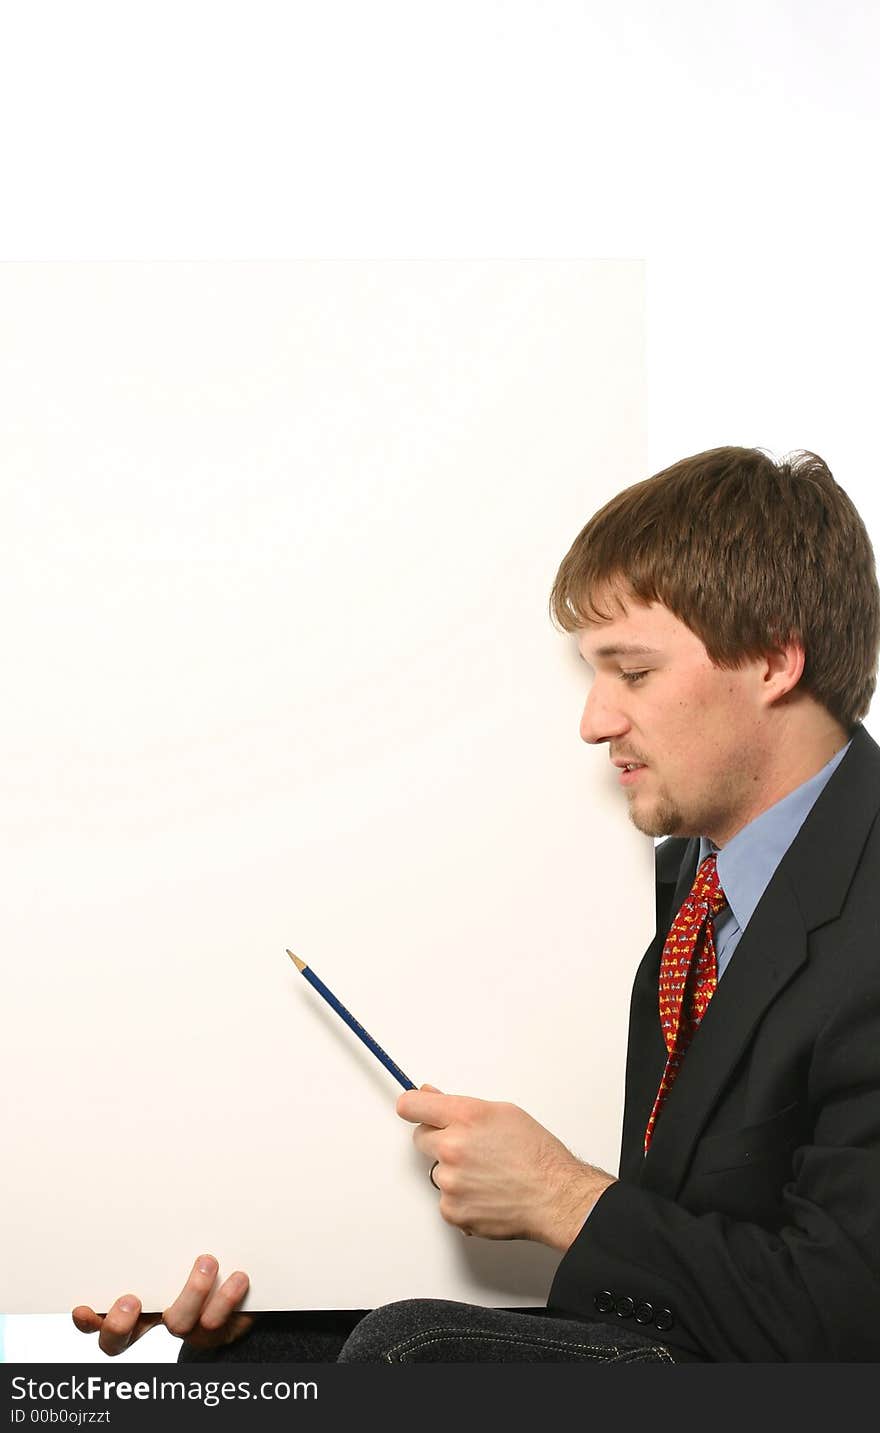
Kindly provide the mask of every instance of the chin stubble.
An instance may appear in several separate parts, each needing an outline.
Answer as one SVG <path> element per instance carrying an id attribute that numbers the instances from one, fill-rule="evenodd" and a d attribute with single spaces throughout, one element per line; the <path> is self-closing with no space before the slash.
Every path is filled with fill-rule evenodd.
<path id="1" fill-rule="evenodd" d="M 643 834 L 653 837 L 660 837 L 678 834 L 683 828 L 683 815 L 672 799 L 665 795 L 659 797 L 649 812 L 640 813 L 637 808 L 635 798 L 635 791 L 629 798 L 629 817 L 634 826 Z"/>

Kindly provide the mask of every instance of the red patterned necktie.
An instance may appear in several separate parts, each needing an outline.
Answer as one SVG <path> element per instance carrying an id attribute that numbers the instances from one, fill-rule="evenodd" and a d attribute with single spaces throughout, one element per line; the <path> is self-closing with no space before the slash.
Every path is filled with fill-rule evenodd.
<path id="1" fill-rule="evenodd" d="M 665 1068 L 645 1133 L 644 1150 L 647 1155 L 658 1115 L 678 1072 L 686 1050 L 716 988 L 717 982 L 717 961 L 712 920 L 727 903 L 717 875 L 717 857 L 713 852 L 700 864 L 692 887 L 670 929 L 662 953 L 659 980 L 659 1006 L 660 1022 L 668 1054 Z"/>

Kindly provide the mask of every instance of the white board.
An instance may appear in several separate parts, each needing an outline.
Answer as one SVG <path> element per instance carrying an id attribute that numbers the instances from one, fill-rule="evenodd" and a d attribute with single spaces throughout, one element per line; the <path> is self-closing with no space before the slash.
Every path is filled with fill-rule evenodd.
<path id="1" fill-rule="evenodd" d="M 147 1309 L 167 1306 L 200 1251 L 251 1274 L 250 1308 L 364 1307 L 415 1295 L 514 1305 L 542 1302 L 558 1257 L 540 1246 L 466 1239 L 441 1221 L 425 1163 L 393 1109 L 400 1087 L 314 994 L 284 954 L 288 945 L 309 963 L 416 1083 L 521 1104 L 588 1160 L 616 1169 L 630 979 L 653 929 L 652 843 L 631 828 L 604 749 L 589 751 L 577 738 L 586 679 L 573 640 L 552 627 L 546 603 L 557 565 L 588 515 L 615 490 L 646 475 L 642 265 L 633 262 L 499 262 L 8 265 L 0 269 L 2 530 L 3 994 L 2 1308 L 49 1312 L 137 1291 Z"/>

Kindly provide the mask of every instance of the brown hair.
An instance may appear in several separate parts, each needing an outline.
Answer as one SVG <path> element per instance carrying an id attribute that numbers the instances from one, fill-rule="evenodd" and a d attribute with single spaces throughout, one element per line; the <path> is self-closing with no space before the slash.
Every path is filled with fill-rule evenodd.
<path id="1" fill-rule="evenodd" d="M 689 457 L 617 494 L 587 522 L 561 563 L 550 596 L 551 617 L 569 633 L 592 621 L 609 619 L 612 613 L 595 605 L 600 599 L 629 596 L 643 602 L 661 602 L 702 640 L 710 660 L 720 667 L 734 667 L 791 639 L 801 642 L 806 654 L 801 684 L 850 732 L 867 712 L 875 686 L 880 627 L 880 597 L 871 542 L 859 514 L 822 459 L 812 452 L 795 451 L 779 463 L 759 449 L 721 447 Z"/>

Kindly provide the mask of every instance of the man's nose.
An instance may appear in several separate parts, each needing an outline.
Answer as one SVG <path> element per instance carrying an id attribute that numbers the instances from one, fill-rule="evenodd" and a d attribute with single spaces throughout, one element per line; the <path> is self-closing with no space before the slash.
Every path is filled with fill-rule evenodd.
<path id="1" fill-rule="evenodd" d="M 625 734 L 629 727 L 629 721 L 619 704 L 613 698 L 604 683 L 597 677 L 594 681 L 586 700 L 580 724 L 580 736 L 583 741 L 592 744 L 600 743 Z"/>

